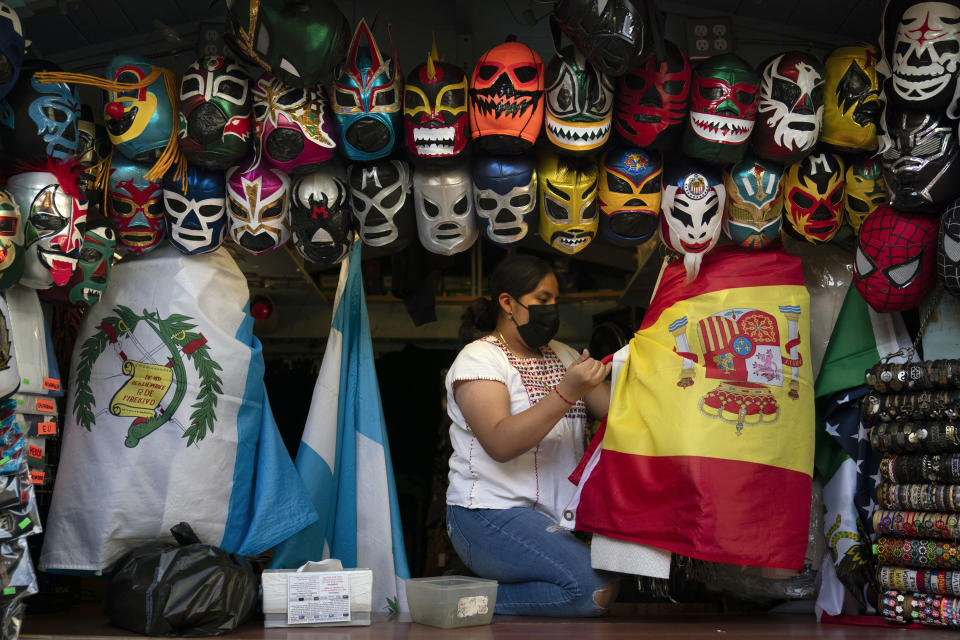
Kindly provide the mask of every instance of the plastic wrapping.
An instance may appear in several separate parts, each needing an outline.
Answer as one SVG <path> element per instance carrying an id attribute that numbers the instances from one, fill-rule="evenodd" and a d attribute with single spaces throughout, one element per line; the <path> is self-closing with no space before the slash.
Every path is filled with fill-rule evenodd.
<path id="1" fill-rule="evenodd" d="M 118 561 L 103 596 L 104 611 L 114 625 L 150 636 L 214 636 L 232 631 L 250 615 L 258 594 L 258 581 L 249 563 L 241 557 L 212 546 L 202 544 L 188 524 L 181 523 L 170 529 L 178 543 L 154 542 L 134 549 Z"/>

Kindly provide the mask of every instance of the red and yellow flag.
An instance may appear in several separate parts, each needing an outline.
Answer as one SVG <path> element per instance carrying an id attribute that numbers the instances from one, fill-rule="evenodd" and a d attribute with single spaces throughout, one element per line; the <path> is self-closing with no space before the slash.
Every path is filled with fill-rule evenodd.
<path id="1" fill-rule="evenodd" d="M 706 256 L 698 279 L 686 284 L 683 264 L 677 261 L 665 268 L 657 294 L 627 349 L 626 360 L 616 377 L 601 448 L 585 466 L 576 509 L 576 528 L 611 537 L 643 543 L 702 560 L 801 570 L 807 545 L 814 441 L 814 396 L 809 354 L 809 296 L 804 286 L 800 260 L 779 249 L 760 253 L 724 246 Z"/>

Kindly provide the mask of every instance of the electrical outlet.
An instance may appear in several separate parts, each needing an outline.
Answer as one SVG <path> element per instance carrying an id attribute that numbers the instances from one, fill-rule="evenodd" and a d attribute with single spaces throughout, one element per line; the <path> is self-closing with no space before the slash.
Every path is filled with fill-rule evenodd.
<path id="1" fill-rule="evenodd" d="M 687 51 L 690 59 L 704 58 L 716 55 L 733 52 L 733 31 L 731 19 L 723 17 L 713 17 L 709 18 L 688 18 L 686 22 L 687 40 Z"/>

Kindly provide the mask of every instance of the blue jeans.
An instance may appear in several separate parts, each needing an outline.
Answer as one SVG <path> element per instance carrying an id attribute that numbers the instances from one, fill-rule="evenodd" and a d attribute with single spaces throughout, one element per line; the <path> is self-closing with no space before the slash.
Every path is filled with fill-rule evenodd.
<path id="1" fill-rule="evenodd" d="M 469 509 L 453 505 L 447 507 L 447 531 L 454 547 L 463 562 L 480 577 L 497 580 L 499 584 L 495 610 L 497 614 L 575 617 L 603 615 L 606 611 L 593 601 L 594 592 L 617 578 L 615 574 L 592 570 L 589 548 L 569 532 L 558 528 L 553 520 L 543 514 L 528 508 L 492 509 Z"/>

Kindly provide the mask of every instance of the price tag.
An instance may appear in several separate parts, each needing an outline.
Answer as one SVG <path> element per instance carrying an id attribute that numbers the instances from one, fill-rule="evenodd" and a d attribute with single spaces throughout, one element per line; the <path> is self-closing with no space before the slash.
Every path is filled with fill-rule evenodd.
<path id="1" fill-rule="evenodd" d="M 42 459 L 44 452 L 43 448 L 39 446 L 34 445 L 30 445 L 28 451 L 28 456 L 38 459 Z"/>
<path id="2" fill-rule="evenodd" d="M 39 435 L 56 435 L 57 431 L 57 426 L 56 422 L 39 422 L 37 430 Z"/>
<path id="3" fill-rule="evenodd" d="M 43 380 L 43 388 L 47 390 L 54 391 L 61 391 L 61 383 L 59 379 L 45 377 Z"/>
<path id="4" fill-rule="evenodd" d="M 30 473 L 30 479 L 31 483 L 36 484 L 43 484 L 45 480 L 45 471 L 31 470 Z"/>
<path id="5" fill-rule="evenodd" d="M 287 592 L 287 622 L 291 625 L 301 624 L 334 623 L 349 622 L 351 618 L 349 593 L 349 583 L 347 574 L 342 572 L 313 572 L 309 573 L 292 573 L 288 575 Z"/>
<path id="6" fill-rule="evenodd" d="M 36 403 L 36 407 L 37 411 L 48 413 L 55 413 L 55 402 L 53 399 L 45 398 L 37 398 Z"/>

